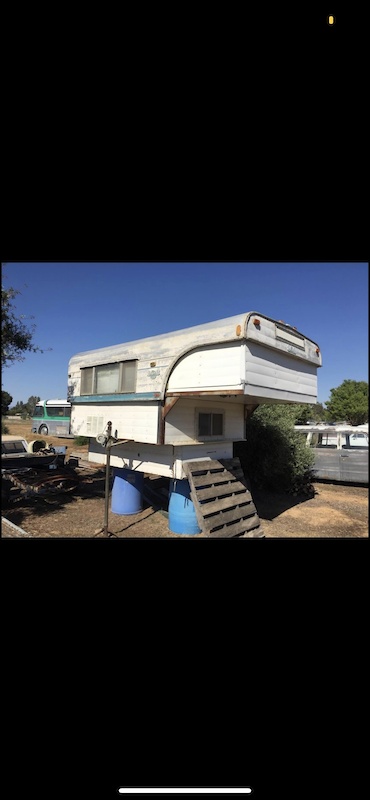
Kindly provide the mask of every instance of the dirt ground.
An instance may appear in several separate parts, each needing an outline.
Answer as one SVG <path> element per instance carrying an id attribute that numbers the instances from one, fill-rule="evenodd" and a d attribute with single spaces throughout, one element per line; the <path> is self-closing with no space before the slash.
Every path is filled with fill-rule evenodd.
<path id="1" fill-rule="evenodd" d="M 28 538 L 105 538 L 107 534 L 100 532 L 104 524 L 105 506 L 105 467 L 84 461 L 87 457 L 87 445 L 77 447 L 73 440 L 65 440 L 49 436 L 44 439 L 57 445 L 67 444 L 67 456 L 74 454 L 80 456 L 80 466 L 76 471 L 80 482 L 73 492 L 53 496 L 22 499 L 17 489 L 12 489 L 10 502 L 2 510 L 2 517 L 24 530 L 23 534 L 4 522 L 1 533 L 2 538 L 20 538 L 28 533 Z M 308 498 L 253 491 L 253 497 L 266 538 L 368 538 L 368 487 L 315 482 L 313 496 Z M 206 538 L 204 534 L 188 535 L 171 533 L 168 527 L 168 480 L 151 476 L 145 476 L 143 510 L 138 514 L 118 515 L 111 512 L 109 500 L 108 531 L 111 538 Z M 10 433 L 19 433 L 29 441 L 37 437 L 31 434 L 29 423 L 7 422 Z"/>

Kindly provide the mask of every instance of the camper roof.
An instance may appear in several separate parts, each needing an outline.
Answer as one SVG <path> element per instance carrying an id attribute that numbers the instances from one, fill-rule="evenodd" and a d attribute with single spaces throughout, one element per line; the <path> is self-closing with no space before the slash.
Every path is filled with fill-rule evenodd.
<path id="1" fill-rule="evenodd" d="M 290 331 L 295 335 L 303 338 L 315 345 L 316 343 L 306 337 L 290 325 L 280 320 L 276 320 L 258 312 L 252 311 L 229 317 L 204 323 L 187 328 L 168 332 L 131 341 L 125 342 L 92 350 L 79 352 L 70 358 L 70 365 L 82 362 L 92 364 L 94 358 L 106 360 L 124 355 L 126 359 L 137 358 L 139 353 L 156 353 L 160 355 L 176 354 L 179 350 L 195 345 L 199 346 L 236 340 L 237 341 L 248 337 L 247 326 L 251 315 L 269 320 Z"/>

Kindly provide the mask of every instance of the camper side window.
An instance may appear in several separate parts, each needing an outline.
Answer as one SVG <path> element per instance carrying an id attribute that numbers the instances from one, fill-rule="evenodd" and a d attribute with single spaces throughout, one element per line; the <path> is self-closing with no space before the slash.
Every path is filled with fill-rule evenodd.
<path id="1" fill-rule="evenodd" d="M 199 438 L 202 438 L 210 436 L 222 436 L 224 431 L 224 413 L 203 411 L 198 413 L 198 434 Z"/>
<path id="2" fill-rule="evenodd" d="M 136 388 L 136 361 L 128 361 L 111 364 L 99 365 L 92 367 L 81 369 L 81 395 L 128 393 L 135 392 Z"/>
<path id="3" fill-rule="evenodd" d="M 93 394 L 93 368 L 85 368 L 81 370 L 81 394 L 84 395 Z"/>

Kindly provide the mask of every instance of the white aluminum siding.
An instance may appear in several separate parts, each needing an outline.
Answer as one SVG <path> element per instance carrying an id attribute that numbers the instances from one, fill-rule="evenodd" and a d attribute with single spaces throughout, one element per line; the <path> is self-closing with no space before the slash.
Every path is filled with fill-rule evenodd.
<path id="1" fill-rule="evenodd" d="M 112 421 L 112 433 L 117 438 L 126 438 L 141 442 L 146 442 L 156 444 L 158 439 L 158 425 L 160 410 L 159 402 L 147 402 L 142 404 L 125 402 L 108 405 L 90 403 L 83 405 L 72 405 L 71 430 L 74 435 L 89 436 L 95 437 L 98 433 L 102 433 L 106 428 L 108 421 Z"/>
<path id="2" fill-rule="evenodd" d="M 246 347 L 246 376 L 245 395 L 275 399 L 280 397 L 282 401 L 299 402 L 316 402 L 317 394 L 317 382 L 316 367 L 311 363 L 307 363 L 279 351 L 266 350 L 264 346 L 260 344 L 249 342 Z"/>
<path id="3" fill-rule="evenodd" d="M 174 448 L 170 446 L 163 446 L 129 442 L 122 445 L 118 445 L 111 448 L 110 463 L 112 467 L 124 467 L 148 474 L 158 475 L 173 478 Z M 92 438 L 89 445 L 88 460 L 95 463 L 102 464 L 106 464 L 106 455 L 107 451 Z"/>
<path id="4" fill-rule="evenodd" d="M 173 369 L 167 385 L 167 392 L 186 391 L 196 391 L 242 389 L 242 377 L 240 373 L 240 352 L 241 342 L 233 343 L 226 346 L 213 345 L 212 347 L 202 348 L 183 356 Z"/>
<path id="5" fill-rule="evenodd" d="M 165 423 L 165 444 L 183 445 L 192 444 L 198 442 L 197 433 L 197 410 L 224 412 L 224 433 L 222 439 L 229 440 L 236 440 L 244 438 L 244 405 L 241 403 L 215 402 L 206 398 L 180 398 L 167 415 Z M 212 442 L 208 438 L 207 443 Z"/>

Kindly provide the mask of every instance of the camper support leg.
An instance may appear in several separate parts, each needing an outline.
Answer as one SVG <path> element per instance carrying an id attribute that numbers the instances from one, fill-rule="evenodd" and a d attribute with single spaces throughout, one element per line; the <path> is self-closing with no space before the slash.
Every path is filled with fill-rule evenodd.
<path id="1" fill-rule="evenodd" d="M 106 535 L 108 535 L 108 519 L 109 497 L 109 489 L 110 467 L 110 456 L 111 448 L 109 444 L 109 438 L 111 434 L 111 427 L 112 423 L 108 421 L 108 439 L 107 450 L 106 463 L 105 486 L 105 506 L 104 523 L 103 530 Z"/>
<path id="2" fill-rule="evenodd" d="M 105 489 L 105 503 L 104 522 L 103 527 L 95 533 L 104 533 L 107 537 L 116 535 L 111 533 L 108 530 L 108 522 L 109 500 L 109 490 L 110 468 L 110 457 L 111 447 L 113 443 L 113 440 L 111 440 L 111 435 L 112 423 L 110 420 L 107 424 L 107 436 L 106 453 L 107 451 L 106 460 Z"/>

